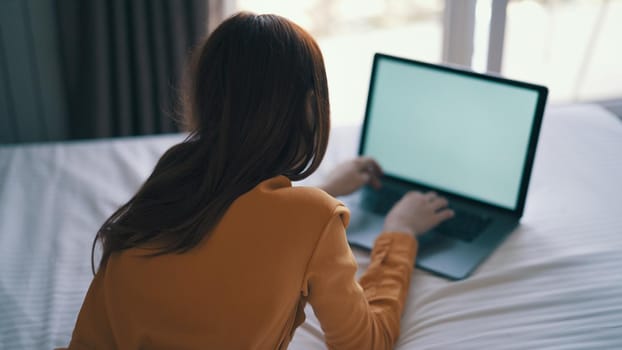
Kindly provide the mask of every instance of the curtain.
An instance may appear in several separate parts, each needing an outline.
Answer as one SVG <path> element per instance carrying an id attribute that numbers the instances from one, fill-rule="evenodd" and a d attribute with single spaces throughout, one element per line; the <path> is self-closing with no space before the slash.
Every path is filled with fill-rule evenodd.
<path id="1" fill-rule="evenodd" d="M 174 120 L 179 108 L 179 82 L 191 50 L 207 32 L 208 0 L 57 0 L 55 9 L 58 20 L 59 42 L 67 110 L 68 138 L 75 139 L 137 135 L 176 132 L 178 128 Z"/>

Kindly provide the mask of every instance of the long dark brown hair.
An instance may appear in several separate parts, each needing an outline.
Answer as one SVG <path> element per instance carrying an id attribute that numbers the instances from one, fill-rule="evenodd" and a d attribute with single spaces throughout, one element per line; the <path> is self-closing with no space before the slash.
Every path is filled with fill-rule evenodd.
<path id="1" fill-rule="evenodd" d="M 312 37 L 297 25 L 280 16 L 239 13 L 226 20 L 194 51 L 187 74 L 183 98 L 184 104 L 183 118 L 187 122 L 189 134 L 185 141 L 170 148 L 159 160 L 152 173 L 135 195 L 108 218 L 97 233 L 93 246 L 100 240 L 103 248 L 99 269 L 105 265 L 112 253 L 139 246 L 148 246 L 154 249 L 152 255 L 186 252 L 207 237 L 234 200 L 264 180 L 282 174 L 293 180 L 304 179 L 316 170 L 325 154 L 330 128 L 328 90 L 324 65 L 320 49 Z"/>

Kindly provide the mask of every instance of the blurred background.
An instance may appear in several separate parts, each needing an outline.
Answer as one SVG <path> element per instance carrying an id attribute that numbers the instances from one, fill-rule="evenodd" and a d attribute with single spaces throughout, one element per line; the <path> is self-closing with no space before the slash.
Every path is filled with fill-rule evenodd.
<path id="1" fill-rule="evenodd" d="M 178 108 L 177 97 L 182 68 L 191 49 L 226 17 L 241 10 L 282 15 L 298 23 L 315 37 L 323 50 L 330 88 L 333 123 L 337 126 L 362 122 L 373 54 L 380 52 L 436 63 L 444 63 L 545 85 L 550 89 L 550 104 L 560 104 L 588 102 L 600 104 L 622 116 L 622 0 L 233 0 L 0 0 L 0 144 L 171 133 L 179 130 L 173 118 Z"/>

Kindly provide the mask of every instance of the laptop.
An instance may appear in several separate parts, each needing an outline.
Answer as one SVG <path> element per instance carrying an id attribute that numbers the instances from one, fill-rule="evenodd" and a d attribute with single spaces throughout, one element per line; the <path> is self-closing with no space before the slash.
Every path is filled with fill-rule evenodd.
<path id="1" fill-rule="evenodd" d="M 522 215 L 548 91 L 546 87 L 473 72 L 451 67 L 431 64 L 377 53 L 374 57 L 364 123 L 360 140 L 359 155 L 374 157 L 383 168 L 383 186 L 378 191 L 368 186 L 343 199 L 352 212 L 347 234 L 350 245 L 371 250 L 376 238 L 382 231 L 385 215 L 404 193 L 411 190 L 434 191 L 447 198 L 456 215 L 420 237 L 416 266 L 447 278 L 456 280 L 466 278 L 517 226 Z"/>

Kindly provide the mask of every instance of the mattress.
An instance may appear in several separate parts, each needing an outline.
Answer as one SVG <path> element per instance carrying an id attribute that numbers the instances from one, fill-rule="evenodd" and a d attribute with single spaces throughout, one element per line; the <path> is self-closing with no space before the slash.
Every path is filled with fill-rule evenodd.
<path id="1" fill-rule="evenodd" d="M 573 105 L 548 109 L 545 115 L 524 215 L 518 228 L 467 280 L 452 282 L 417 269 L 413 274 L 397 349 L 622 349 L 622 123 L 614 115 L 594 105 Z M 90 250 L 95 232 L 106 218 L 135 191 L 150 172 L 158 158 L 167 148 L 183 139 L 183 134 L 110 140 L 0 147 L 0 349 L 47 349 L 68 344 L 78 311 L 91 279 Z M 359 126 L 343 127 L 333 129 L 326 158 L 322 167 L 303 184 L 318 184 L 335 164 L 356 154 Z M 307 320 L 295 333 L 290 349 L 324 349 L 322 330 L 310 307 L 306 309 Z M 362 271 L 369 265 L 369 256 L 365 251 L 353 250 Z"/>

